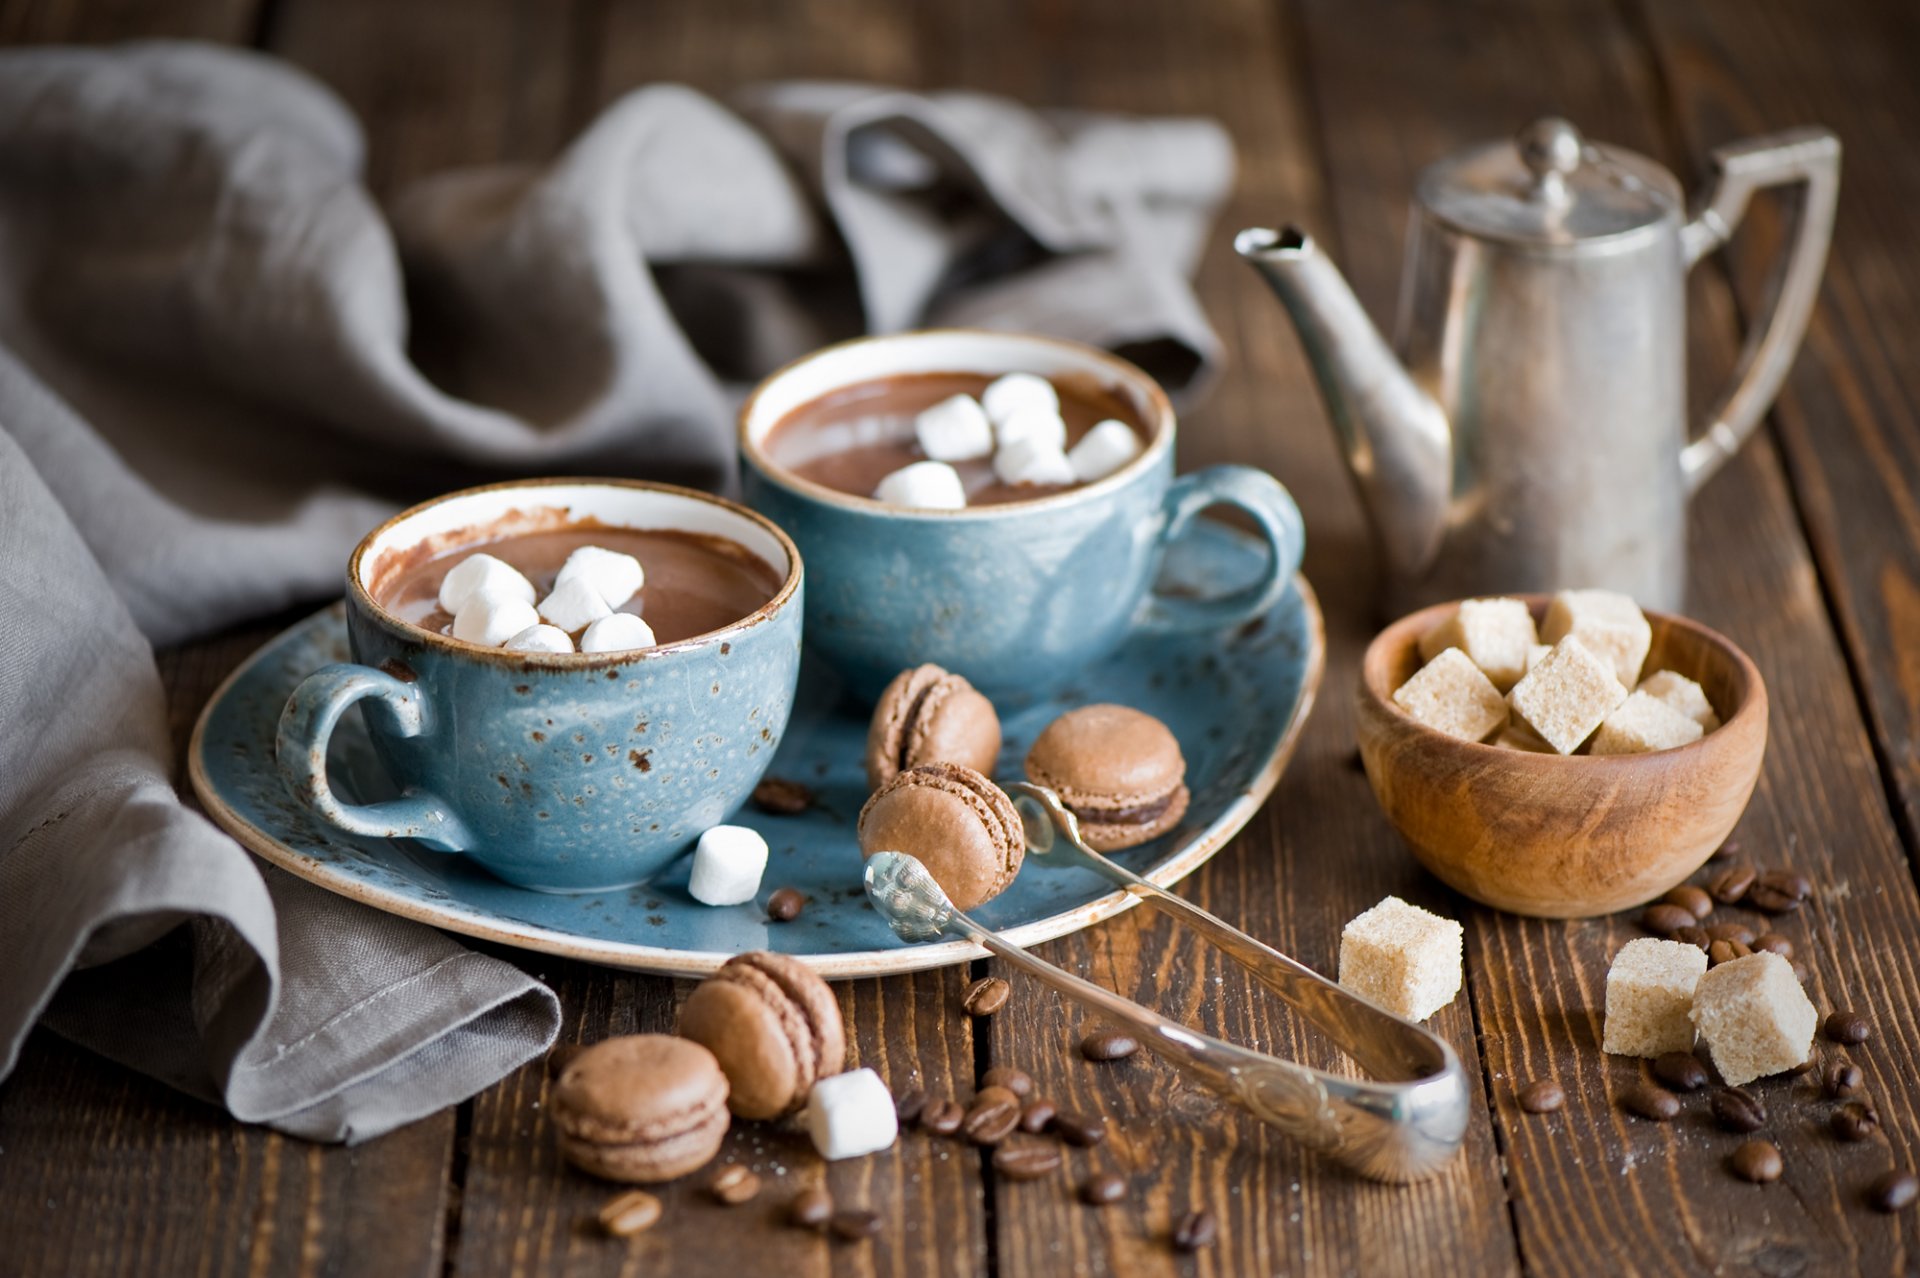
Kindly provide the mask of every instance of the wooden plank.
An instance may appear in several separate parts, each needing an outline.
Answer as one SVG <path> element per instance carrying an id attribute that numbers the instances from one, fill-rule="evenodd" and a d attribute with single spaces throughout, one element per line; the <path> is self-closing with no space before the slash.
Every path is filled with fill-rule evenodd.
<path id="1" fill-rule="evenodd" d="M 1469 978 L 1503 1139 L 1521 1252 L 1530 1271 L 1588 1273 L 1600 1255 L 1619 1268 L 1658 1273 L 1903 1271 L 1914 1264 L 1912 1222 L 1871 1215 L 1859 1201 L 1865 1183 L 1889 1165 L 1914 1162 L 1916 964 L 1911 938 L 1920 933 L 1920 910 L 1872 765 L 1872 755 L 1774 450 L 1763 439 L 1701 494 L 1691 521 L 1692 613 L 1747 647 L 1770 685 L 1775 741 L 1739 839 L 1759 864 L 1795 863 L 1822 885 L 1813 906 L 1780 924 L 1810 969 L 1809 994 L 1820 1009 L 1850 1005 L 1873 1018 L 1879 1036 L 1850 1054 L 1864 1066 L 1888 1136 L 1869 1145 L 1843 1146 L 1828 1137 L 1808 1080 L 1772 1080 L 1757 1086 L 1775 1114 L 1766 1134 L 1780 1146 L 1788 1169 L 1782 1183 L 1760 1189 L 1732 1179 L 1723 1163 L 1737 1139 L 1714 1129 L 1697 1098 L 1680 1121 L 1662 1127 L 1623 1115 L 1617 1098 L 1641 1074 L 1638 1063 L 1598 1053 L 1605 970 L 1611 954 L 1636 933 L 1628 916 L 1573 923 L 1526 921 L 1477 910 L 1469 914 Z M 1668 159 L 1650 60 L 1634 34 L 1607 5 L 1508 1 L 1434 13 L 1400 2 L 1307 2 L 1307 28 L 1344 259 L 1365 300 L 1383 314 L 1398 270 L 1401 223 L 1380 204 L 1380 192 L 1408 192 L 1421 164 L 1458 144 L 1510 131 L 1546 108 L 1568 114 L 1595 135 Z M 1733 357 L 1732 308 L 1724 286 L 1704 272 L 1696 277 L 1692 371 L 1702 400 Z M 1532 1077 L 1557 1077 L 1571 1096 L 1566 1112 L 1546 1119 L 1520 1115 L 1512 1091 Z"/>
<path id="2" fill-rule="evenodd" d="M 51 43 L 87 43 L 153 38 L 199 39 L 241 44 L 251 44 L 265 0 L 6 0 L 0 3 L 0 45 Z"/>

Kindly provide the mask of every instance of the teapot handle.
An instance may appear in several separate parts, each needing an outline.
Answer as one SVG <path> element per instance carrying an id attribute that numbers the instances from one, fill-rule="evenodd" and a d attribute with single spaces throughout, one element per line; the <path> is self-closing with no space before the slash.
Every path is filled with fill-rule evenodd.
<path id="1" fill-rule="evenodd" d="M 1802 340 L 1818 290 L 1833 226 L 1841 157 L 1840 140 L 1828 130 L 1808 126 L 1720 147 L 1712 153 L 1716 181 L 1698 215 L 1682 230 L 1682 246 L 1688 268 L 1730 239 L 1754 193 L 1766 187 L 1805 182 L 1806 190 L 1790 250 L 1780 260 L 1770 284 L 1767 317 L 1750 330 L 1731 386 L 1718 403 L 1707 426 L 1682 449 L 1681 464 L 1687 492 L 1695 491 L 1745 444 L 1778 393 Z"/>

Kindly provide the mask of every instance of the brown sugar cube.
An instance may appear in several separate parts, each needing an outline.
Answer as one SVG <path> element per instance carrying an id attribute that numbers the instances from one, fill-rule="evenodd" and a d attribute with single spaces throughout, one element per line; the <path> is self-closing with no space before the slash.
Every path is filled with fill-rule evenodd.
<path id="1" fill-rule="evenodd" d="M 1764 951 L 1721 963 L 1702 976 L 1694 990 L 1691 1019 L 1708 1048 L 1714 1064 L 1729 1086 L 1739 1086 L 1757 1078 L 1780 1073 L 1803 1064 L 1809 1059 L 1819 1015 L 1793 973 L 1792 964 L 1779 954 Z"/>
<path id="2" fill-rule="evenodd" d="M 1514 598 L 1467 599 L 1445 620 L 1426 632 L 1418 642 L 1422 659 L 1430 662 L 1448 647 L 1460 649 L 1502 693 L 1508 690 L 1526 673 L 1528 652 L 1537 642 L 1534 620 L 1525 603 Z"/>
<path id="3" fill-rule="evenodd" d="M 1525 665 L 1526 671 L 1530 672 L 1539 662 L 1552 651 L 1552 644 L 1535 643 L 1529 647 Z"/>
<path id="4" fill-rule="evenodd" d="M 1635 687 L 1651 644 L 1651 628 L 1638 606 L 1627 595 L 1603 590 L 1571 590 L 1558 592 L 1552 601 L 1540 630 L 1541 640 L 1556 645 L 1571 634 L 1611 664 L 1620 683 L 1629 690 Z"/>
<path id="5" fill-rule="evenodd" d="M 1698 740 L 1703 734 L 1702 725 L 1646 692 L 1635 691 L 1602 722 L 1590 749 L 1593 755 L 1646 753 L 1678 747 Z"/>
<path id="6" fill-rule="evenodd" d="M 1493 745 L 1524 752 L 1553 754 L 1557 752 L 1522 722 L 1514 720 L 1493 739 Z"/>
<path id="7" fill-rule="evenodd" d="M 1712 732 L 1721 725 L 1700 683 L 1672 671 L 1662 670 L 1642 680 L 1636 690 L 1654 697 L 1699 724 L 1704 732 Z"/>
<path id="8" fill-rule="evenodd" d="M 1392 694 L 1395 704 L 1420 723 L 1462 740 L 1481 741 L 1501 728 L 1508 721 L 1508 706 L 1497 688 L 1461 650 L 1448 647 Z"/>
<path id="9" fill-rule="evenodd" d="M 1614 674 L 1614 668 L 1576 637 L 1565 637 L 1513 689 L 1508 698 L 1515 716 L 1559 753 L 1571 754 L 1629 694 Z"/>
<path id="10" fill-rule="evenodd" d="M 1452 1001 L 1460 989 L 1463 976 L 1463 928 L 1458 922 L 1438 916 L 1390 895 L 1345 925 L 1341 938 L 1338 981 L 1341 986 L 1411 1020 L 1424 1020 Z"/>
<path id="11" fill-rule="evenodd" d="M 1654 1058 L 1667 1052 L 1692 1050 L 1696 1029 L 1690 1018 L 1696 986 L 1708 969 L 1707 954 L 1692 944 L 1644 937 L 1627 943 L 1616 955 L 1607 973 L 1603 1051 L 1614 1054 Z"/>

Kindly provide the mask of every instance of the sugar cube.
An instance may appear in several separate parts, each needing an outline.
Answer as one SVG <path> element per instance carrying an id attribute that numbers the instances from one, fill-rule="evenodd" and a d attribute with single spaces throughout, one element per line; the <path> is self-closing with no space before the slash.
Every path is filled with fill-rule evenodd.
<path id="1" fill-rule="evenodd" d="M 1576 637 L 1565 637 L 1514 686 L 1508 698 L 1514 714 L 1561 755 L 1571 754 L 1628 695 L 1611 666 Z"/>
<path id="2" fill-rule="evenodd" d="M 1508 706 L 1497 688 L 1462 651 L 1449 647 L 1416 673 L 1393 694 L 1393 702 L 1418 722 L 1444 733 L 1469 741 L 1482 741 L 1508 722 Z"/>
<path id="3" fill-rule="evenodd" d="M 1420 637 L 1419 648 L 1423 660 L 1430 661 L 1447 648 L 1460 648 L 1502 693 L 1508 690 L 1526 673 L 1528 652 L 1536 643 L 1535 623 L 1525 602 L 1506 598 L 1466 599 L 1450 616 Z"/>
<path id="4" fill-rule="evenodd" d="M 1494 738 L 1493 745 L 1528 752 L 1553 754 L 1558 753 L 1522 722 L 1514 720 Z"/>
<path id="5" fill-rule="evenodd" d="M 1525 670 L 1530 672 L 1536 664 L 1552 651 L 1552 644 L 1547 644 L 1536 643 L 1529 646 L 1525 664 Z"/>
<path id="6" fill-rule="evenodd" d="M 1645 938 L 1628 942 L 1616 955 L 1607 974 L 1603 1050 L 1613 1054 L 1654 1057 L 1670 1051 L 1691 1051 L 1696 1029 L 1690 1017 L 1696 986 L 1707 969 L 1707 954 L 1698 947 L 1684 942 Z"/>
<path id="7" fill-rule="evenodd" d="M 861 1068 L 817 1080 L 810 1089 L 805 1119 L 812 1142 L 822 1158 L 832 1161 L 874 1153 L 890 1148 L 898 1133 L 898 1119 L 894 1098 L 884 1082 L 872 1068 Z"/>
<path id="8" fill-rule="evenodd" d="M 744 826 L 717 825 L 703 832 L 698 841 L 693 859 L 689 884 L 689 893 L 704 905 L 721 906 L 742 904 L 752 900 L 758 891 L 768 858 L 768 845 L 760 834 Z"/>
<path id="9" fill-rule="evenodd" d="M 1705 732 L 1711 732 L 1720 726 L 1720 721 L 1700 684 L 1691 679 L 1670 670 L 1661 670 L 1642 680 L 1637 689 L 1662 701 L 1699 724 Z"/>
<path id="10" fill-rule="evenodd" d="M 1463 929 L 1458 922 L 1442 918 L 1391 895 L 1347 924 L 1342 933 L 1339 960 L 1339 985 L 1411 1020 L 1423 1020 L 1451 1002 L 1460 989 L 1463 975 Z"/>
<path id="11" fill-rule="evenodd" d="M 1691 1017 L 1727 1085 L 1734 1086 L 1800 1066 L 1809 1059 L 1818 1015 L 1784 956 L 1765 951 L 1722 963 L 1701 977 L 1694 991 Z"/>
<path id="12" fill-rule="evenodd" d="M 1602 590 L 1564 590 L 1555 595 L 1540 631 L 1541 640 L 1556 645 L 1569 635 L 1575 636 L 1611 664 L 1620 683 L 1630 689 L 1635 686 L 1651 644 L 1651 628 L 1636 603 L 1624 594 Z"/>
<path id="13" fill-rule="evenodd" d="M 1691 743 L 1702 736 L 1703 730 L 1700 724 L 1649 693 L 1636 690 L 1605 718 L 1594 737 L 1590 752 L 1595 755 L 1632 754 L 1664 750 Z"/>

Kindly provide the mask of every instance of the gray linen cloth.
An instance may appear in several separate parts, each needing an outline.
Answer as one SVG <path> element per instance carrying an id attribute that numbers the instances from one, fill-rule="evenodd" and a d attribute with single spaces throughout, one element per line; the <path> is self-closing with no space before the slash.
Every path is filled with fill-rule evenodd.
<path id="1" fill-rule="evenodd" d="M 377 203 L 362 183 L 364 139 L 344 106 L 300 72 L 249 54 L 180 43 L 0 52 L 0 1076 L 35 1022 L 251 1120 L 316 1139 L 361 1140 L 460 1100 L 546 1048 L 560 1020 L 554 995 L 516 967 L 263 866 L 175 795 L 167 713 L 150 648 L 338 592 L 346 552 L 397 503 L 483 479 L 560 471 L 645 475 L 725 489 L 732 481 L 731 409 L 750 380 L 825 340 L 929 324 L 972 324 L 1054 332 L 1123 350 L 1181 392 L 1205 380 L 1218 347 L 1185 282 L 1232 176 L 1232 148 L 1212 123 L 1046 114 L 972 93 L 908 94 L 855 85 L 775 84 L 744 92 L 731 109 L 676 85 L 641 88 L 613 105 L 553 164 L 444 173 Z"/>

